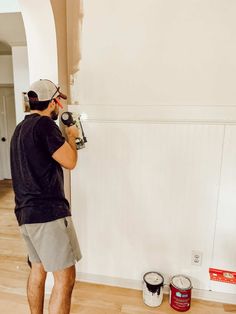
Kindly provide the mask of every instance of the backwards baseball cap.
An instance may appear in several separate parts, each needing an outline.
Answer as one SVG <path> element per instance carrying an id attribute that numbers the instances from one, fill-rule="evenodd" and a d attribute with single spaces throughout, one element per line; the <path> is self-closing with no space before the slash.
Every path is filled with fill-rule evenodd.
<path id="1" fill-rule="evenodd" d="M 67 99 L 67 96 L 60 91 L 60 87 L 56 86 L 53 82 L 47 79 L 40 79 L 32 84 L 28 93 L 27 93 L 29 100 L 30 103 L 35 103 L 35 102 L 39 103 L 41 102 L 45 103 L 46 102 L 50 102 L 54 99 L 62 109 L 63 107 L 62 105 L 58 98 Z"/>

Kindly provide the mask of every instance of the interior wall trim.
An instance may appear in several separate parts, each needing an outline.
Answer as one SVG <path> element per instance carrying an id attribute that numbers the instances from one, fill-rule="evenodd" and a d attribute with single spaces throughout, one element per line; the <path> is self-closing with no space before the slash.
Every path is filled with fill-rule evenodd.
<path id="1" fill-rule="evenodd" d="M 114 286 L 124 288 L 134 289 L 138 290 L 142 290 L 142 281 L 136 280 L 131 280 L 120 278 L 97 275 L 84 273 L 80 272 L 77 272 L 76 279 L 80 281 L 91 283 L 106 285 Z M 192 297 L 197 299 L 209 301 L 216 302 L 231 304 L 236 304 L 236 299 L 235 294 L 204 290 L 202 289 L 192 289 Z M 164 293 L 169 295 L 169 285 L 164 285 Z"/>
<path id="2" fill-rule="evenodd" d="M 67 110 L 80 114 L 85 113 L 89 122 L 116 122 L 139 123 L 175 123 L 208 124 L 218 124 L 222 125 L 231 124 L 236 124 L 236 104 L 231 105 L 155 105 L 82 105 L 69 105 Z"/>
<path id="3" fill-rule="evenodd" d="M 80 272 L 76 272 L 76 280 L 79 281 L 91 283 L 118 287 L 138 290 L 142 290 L 142 281 L 136 280 L 132 280 L 121 278 L 91 274 Z M 236 295 L 232 293 L 227 293 L 200 289 L 196 289 L 192 288 L 192 298 L 208 301 L 224 303 L 229 304 L 236 304 Z M 49 277 L 51 278 L 47 278 L 45 290 L 46 294 L 50 294 L 52 290 L 53 286 L 53 277 Z M 164 293 L 169 295 L 169 286 L 164 284 Z"/>
<path id="4" fill-rule="evenodd" d="M 0 84 L 0 87 L 9 88 L 13 88 L 14 86 L 14 84 Z"/>

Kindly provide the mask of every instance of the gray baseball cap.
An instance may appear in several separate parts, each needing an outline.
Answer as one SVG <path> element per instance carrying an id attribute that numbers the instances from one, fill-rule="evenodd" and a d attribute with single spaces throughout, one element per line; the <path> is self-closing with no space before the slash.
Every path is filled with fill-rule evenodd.
<path id="1" fill-rule="evenodd" d="M 54 98 L 59 97 L 65 99 L 67 99 L 67 96 L 60 91 L 60 87 L 59 87 L 51 81 L 47 79 L 41 79 L 31 84 L 28 94 L 29 100 L 32 101 L 49 101 L 53 99 Z"/>

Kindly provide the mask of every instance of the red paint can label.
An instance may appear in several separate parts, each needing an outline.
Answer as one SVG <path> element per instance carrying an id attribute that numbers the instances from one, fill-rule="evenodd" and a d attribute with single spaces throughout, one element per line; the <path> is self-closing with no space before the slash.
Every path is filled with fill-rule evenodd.
<path id="1" fill-rule="evenodd" d="M 187 277 L 180 275 L 173 277 L 170 284 L 170 295 L 169 302 L 172 308 L 173 308 L 178 311 L 183 312 L 189 310 L 191 303 L 191 291 L 192 287 L 191 282 Z"/>

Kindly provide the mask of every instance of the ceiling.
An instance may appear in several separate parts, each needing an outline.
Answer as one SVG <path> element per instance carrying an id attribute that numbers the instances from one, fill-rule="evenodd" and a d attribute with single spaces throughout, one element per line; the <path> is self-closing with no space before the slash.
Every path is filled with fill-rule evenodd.
<path id="1" fill-rule="evenodd" d="M 0 54 L 9 54 L 9 50 L 11 53 L 11 47 L 9 46 L 26 46 L 26 39 L 24 25 L 21 13 L 0 13 Z"/>

